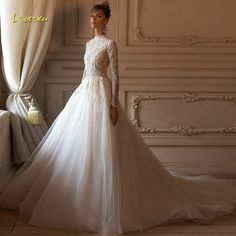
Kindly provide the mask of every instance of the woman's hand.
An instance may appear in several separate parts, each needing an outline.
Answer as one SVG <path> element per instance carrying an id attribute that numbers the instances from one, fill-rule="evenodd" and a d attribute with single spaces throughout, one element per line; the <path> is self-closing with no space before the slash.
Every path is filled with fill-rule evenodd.
<path id="1" fill-rule="evenodd" d="M 118 119 L 118 111 L 117 107 L 110 105 L 110 117 L 113 125 L 115 125 L 117 123 Z"/>

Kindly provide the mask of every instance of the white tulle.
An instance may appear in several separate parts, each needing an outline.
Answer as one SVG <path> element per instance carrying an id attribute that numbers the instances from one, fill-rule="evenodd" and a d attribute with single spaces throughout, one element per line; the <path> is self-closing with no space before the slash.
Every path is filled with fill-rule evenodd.
<path id="1" fill-rule="evenodd" d="M 114 54 L 117 50 L 114 41 L 104 36 L 98 36 L 87 42 L 85 57 L 85 70 L 82 82 L 74 92 L 67 103 L 27 162 L 17 171 L 13 169 L 7 178 L 0 184 L 0 206 L 12 209 L 19 209 L 20 217 L 28 220 L 29 224 L 34 225 L 93 232 L 105 235 L 117 235 L 128 231 L 148 229 L 157 225 L 186 220 L 190 220 L 199 223 L 210 223 L 213 219 L 231 214 L 235 210 L 236 202 L 236 180 L 220 180 L 208 175 L 195 177 L 186 176 L 173 172 L 168 172 L 147 146 L 126 115 L 120 104 L 117 93 L 118 65 Z M 110 105 L 113 101 L 116 105 L 119 113 L 119 119 L 116 125 L 112 125 L 110 117 Z M 113 57 L 113 71 L 111 79 L 106 76 L 106 70 Z M 115 81 L 113 87 L 111 81 Z"/>

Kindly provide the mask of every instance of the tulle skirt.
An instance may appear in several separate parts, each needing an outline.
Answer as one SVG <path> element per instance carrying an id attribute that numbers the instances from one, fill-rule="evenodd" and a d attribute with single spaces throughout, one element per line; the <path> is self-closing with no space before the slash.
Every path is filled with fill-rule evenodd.
<path id="1" fill-rule="evenodd" d="M 99 76 L 87 76 L 77 88 L 72 95 L 64 108 L 55 120 L 46 134 L 27 162 L 17 171 L 13 170 L 5 180 L 0 183 L 0 207 L 19 210 L 20 218 L 28 220 L 29 224 L 33 225 L 76 230 L 80 232 L 85 231 L 99 233 L 105 235 L 116 235 L 131 231 L 148 229 L 155 226 L 179 221 L 188 220 L 198 223 L 210 223 L 213 219 L 229 215 L 235 210 L 236 202 L 236 180 L 221 180 L 207 175 L 195 177 L 182 175 L 175 172 L 169 172 L 160 162 L 147 146 L 132 124 L 118 101 L 118 108 L 119 118 L 117 124 L 113 127 L 110 117 L 111 83 L 110 78 Z"/>

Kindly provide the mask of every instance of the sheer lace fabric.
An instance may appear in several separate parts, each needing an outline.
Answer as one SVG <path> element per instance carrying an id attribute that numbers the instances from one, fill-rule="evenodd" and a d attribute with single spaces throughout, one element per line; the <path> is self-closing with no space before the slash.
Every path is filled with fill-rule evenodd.
<path id="1" fill-rule="evenodd" d="M 107 76 L 107 68 L 110 63 L 111 75 L 112 86 L 111 93 L 112 91 L 111 104 L 114 106 L 118 105 L 117 104 L 119 89 L 119 82 L 118 59 L 118 51 L 116 42 L 113 40 L 108 39 L 106 36 L 102 35 L 101 36 L 97 36 L 92 40 L 88 41 L 86 44 L 86 51 L 84 56 L 85 64 L 82 80 L 87 76 Z"/>

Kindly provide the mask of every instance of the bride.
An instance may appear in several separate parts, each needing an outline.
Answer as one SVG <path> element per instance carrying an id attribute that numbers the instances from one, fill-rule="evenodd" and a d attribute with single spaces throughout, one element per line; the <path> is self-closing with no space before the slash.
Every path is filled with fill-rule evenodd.
<path id="1" fill-rule="evenodd" d="M 108 22 L 110 15 L 109 3 L 106 1 L 101 4 L 94 5 L 91 11 L 91 26 L 95 31 L 95 37 L 86 42 L 86 49 L 84 57 L 85 67 L 81 83 L 74 92 L 64 108 L 55 120 L 38 146 L 22 167 L 0 183 L 0 207 L 19 210 L 20 218 L 28 220 L 29 224 L 34 225 L 100 233 L 105 235 L 120 234 L 130 231 L 147 229 L 158 225 L 187 220 L 199 223 L 210 223 L 213 219 L 234 213 L 236 202 L 236 180 L 220 180 L 209 175 L 194 177 L 186 176 L 167 171 L 147 146 L 126 115 L 118 99 L 119 83 L 117 48 L 117 44 L 104 33 L 104 27 Z M 109 63 L 111 68 L 111 78 L 107 77 L 107 70 Z"/>

